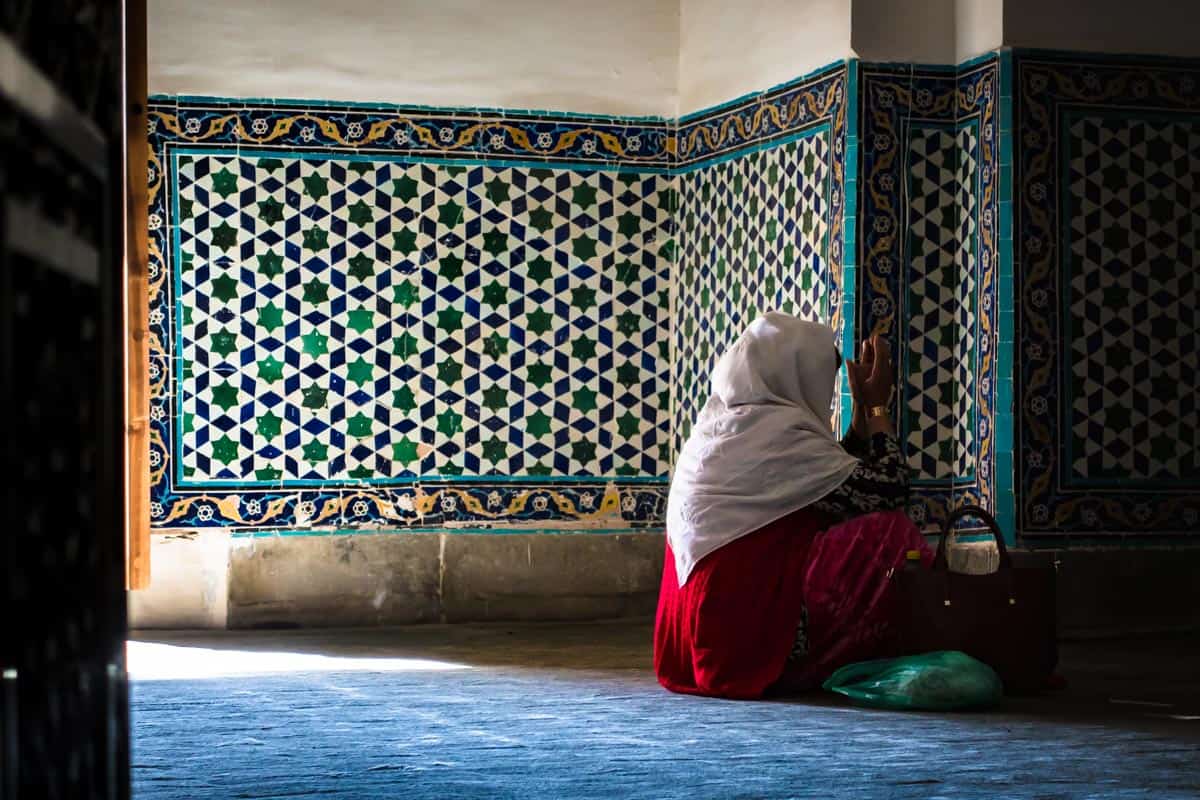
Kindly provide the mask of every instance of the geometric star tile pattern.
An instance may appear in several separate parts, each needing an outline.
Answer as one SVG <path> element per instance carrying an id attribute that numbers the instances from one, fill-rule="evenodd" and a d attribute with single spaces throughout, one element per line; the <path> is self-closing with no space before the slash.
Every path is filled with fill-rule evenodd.
<path id="1" fill-rule="evenodd" d="M 677 268 L 673 368 L 675 452 L 681 448 L 709 392 L 709 377 L 719 356 L 757 315 L 774 309 L 812 320 L 828 320 L 827 273 L 830 147 L 825 131 L 818 131 L 801 138 L 680 174 L 681 249 Z"/>
<path id="2" fill-rule="evenodd" d="M 1200 289 L 1200 254 L 1196 210 L 1200 197 L 1200 127 L 1180 122 L 1106 117 L 1081 117 L 1070 123 L 1068 178 L 1070 259 L 1065 278 L 1070 312 L 1066 340 L 1068 450 L 1070 477 L 1078 481 L 1119 478 L 1128 481 L 1195 480 L 1200 477 L 1200 415 L 1197 398 L 1200 394 Z"/>
<path id="3" fill-rule="evenodd" d="M 473 166 L 322 156 L 251 157 L 221 152 L 175 155 L 178 187 L 179 377 L 181 481 L 256 484 L 393 479 L 420 476 L 662 476 L 668 472 L 668 271 L 672 249 L 672 178 L 653 173 Z"/>
<path id="4" fill-rule="evenodd" d="M 901 429 L 915 480 L 931 482 L 974 478 L 974 380 L 976 357 L 976 216 L 975 165 L 976 139 L 974 126 L 965 126 L 955 131 L 945 127 L 912 128 L 908 152 L 910 181 L 908 238 L 909 268 L 904 397 L 905 416 Z"/>

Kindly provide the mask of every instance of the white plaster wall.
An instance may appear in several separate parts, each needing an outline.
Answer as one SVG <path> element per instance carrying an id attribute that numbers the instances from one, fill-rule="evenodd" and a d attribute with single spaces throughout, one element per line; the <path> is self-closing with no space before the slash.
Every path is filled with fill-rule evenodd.
<path id="1" fill-rule="evenodd" d="M 226 628 L 228 612 L 230 534 L 219 529 L 186 534 L 153 534 L 150 540 L 151 583 L 147 589 L 128 592 L 128 614 L 130 628 Z"/>
<path id="2" fill-rule="evenodd" d="M 567 111 L 629 115 L 673 116 L 676 110 L 679 0 L 337 0 L 149 0 L 149 89 L 151 93 L 288 98 Z"/>
<path id="3" fill-rule="evenodd" d="M 1023 0 L 1006 0 L 1003 17 L 1004 43 L 1009 46 L 1118 53 L 1139 53 L 1184 56 L 1200 56 L 1200 4 L 1193 0 Z"/>
<path id="4" fill-rule="evenodd" d="M 911 62 L 926 64 L 957 64 L 955 10 L 956 0 L 853 0 L 851 20 L 851 41 L 854 53 L 864 61 Z"/>
<path id="5" fill-rule="evenodd" d="M 850 55 L 850 0 L 745 0 L 738 2 L 723 0 L 680 0 L 679 62 L 679 112 L 688 114 L 788 81 Z"/>
<path id="6" fill-rule="evenodd" d="M 956 63 L 959 63 L 999 48 L 1003 45 L 1004 0 L 956 0 L 955 5 Z"/>

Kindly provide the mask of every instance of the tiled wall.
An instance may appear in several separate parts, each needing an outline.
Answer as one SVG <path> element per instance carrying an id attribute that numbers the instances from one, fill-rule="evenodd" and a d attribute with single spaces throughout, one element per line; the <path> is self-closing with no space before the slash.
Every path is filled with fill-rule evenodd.
<path id="1" fill-rule="evenodd" d="M 717 358 L 750 321 L 765 311 L 780 310 L 840 326 L 846 130 L 846 67 L 840 65 L 787 85 L 682 120 L 679 129 L 680 260 L 675 269 L 673 378 L 675 447 L 681 447 L 709 392 L 709 376 Z"/>
<path id="2" fill-rule="evenodd" d="M 1005 502 L 997 503 L 995 424 L 1006 412 L 998 399 L 997 350 L 999 345 L 1000 141 L 1000 64 L 995 56 L 957 68 L 859 64 L 857 279 L 854 327 L 860 337 L 881 332 L 891 341 L 899 374 L 894 413 L 916 485 L 910 515 L 927 526 L 937 526 L 952 506 L 975 502 L 995 510 L 1005 525 Z"/>
<path id="3" fill-rule="evenodd" d="M 1078 538 L 1196 532 L 1200 518 L 1200 363 L 1200 89 L 1200 62 L 1136 59 L 1018 51 L 1014 56 L 1015 93 L 1016 202 L 1019 443 L 1017 458 L 1020 527 L 1033 542 L 1063 535 Z"/>
<path id="4" fill-rule="evenodd" d="M 660 522 L 669 460 L 669 282 L 676 204 L 665 122 L 433 112 L 417 109 L 160 100 L 150 109 L 154 521 L 155 526 L 324 527 L 534 523 L 622 528 Z"/>

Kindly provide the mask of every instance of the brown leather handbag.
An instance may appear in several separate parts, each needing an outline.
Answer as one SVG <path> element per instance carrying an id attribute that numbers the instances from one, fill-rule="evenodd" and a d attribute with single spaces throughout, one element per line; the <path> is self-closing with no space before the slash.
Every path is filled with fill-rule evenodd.
<path id="1" fill-rule="evenodd" d="M 943 527 L 933 567 L 910 566 L 896 571 L 899 645 L 901 654 L 916 654 L 944 650 L 959 650 L 995 668 L 1009 693 L 1036 691 L 1045 688 L 1058 660 L 1056 614 L 1056 565 L 1050 557 L 1039 554 L 1021 554 L 1016 564 L 1007 549 L 996 521 L 985 509 L 974 505 L 961 507 L 950 514 Z M 948 569 L 947 544 L 956 522 L 966 516 L 977 517 L 986 524 L 994 536 L 999 552 L 999 567 L 994 573 L 977 575 L 952 572 Z"/>

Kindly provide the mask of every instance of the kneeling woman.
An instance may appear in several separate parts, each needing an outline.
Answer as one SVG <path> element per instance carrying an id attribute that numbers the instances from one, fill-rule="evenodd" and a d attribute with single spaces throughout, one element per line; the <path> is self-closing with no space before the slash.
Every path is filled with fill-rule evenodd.
<path id="1" fill-rule="evenodd" d="M 814 687 L 841 665 L 889 654 L 889 572 L 904 563 L 906 551 L 917 549 L 928 562 L 930 555 L 919 532 L 904 514 L 909 479 L 887 410 L 892 391 L 893 367 L 885 341 L 876 337 L 864 343 L 860 361 L 846 363 L 855 405 L 850 433 L 839 443 L 829 425 L 834 387 L 841 361 L 832 328 L 776 312 L 757 319 L 720 359 L 712 376 L 712 393 L 679 457 L 668 502 L 666 556 L 655 629 L 654 660 L 659 682 L 671 691 L 734 698 L 757 698 L 769 690 L 792 691 Z"/>

